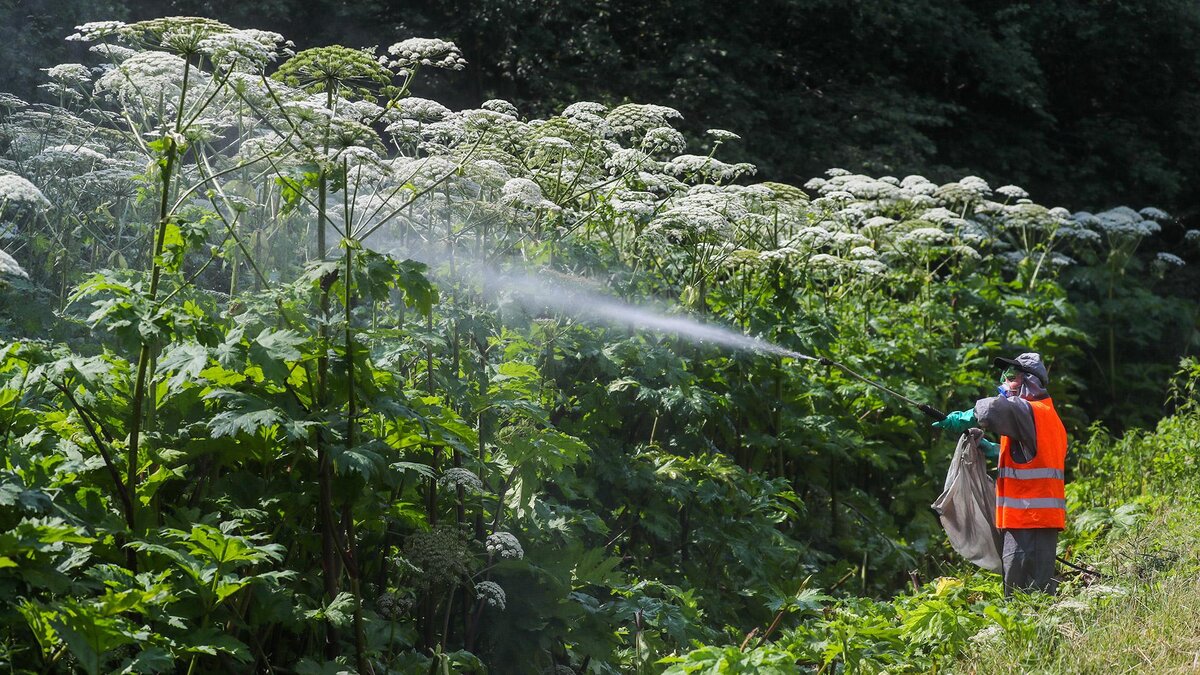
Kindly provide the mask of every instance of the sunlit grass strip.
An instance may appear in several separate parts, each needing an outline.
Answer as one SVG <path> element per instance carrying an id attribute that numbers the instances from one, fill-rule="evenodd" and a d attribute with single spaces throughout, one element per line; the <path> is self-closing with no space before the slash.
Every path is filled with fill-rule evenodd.
<path id="1" fill-rule="evenodd" d="M 1064 673 L 1128 673 L 1132 672 L 1189 673 L 1200 671 L 1200 578 L 1195 574 L 1200 567 L 1200 556 L 1195 544 L 1200 528 L 1197 524 L 1197 506 L 1173 508 L 1146 526 L 1143 533 L 1113 546 L 1110 559 L 1121 564 L 1119 572 L 1103 581 L 1105 587 L 1124 588 L 1125 594 L 1115 593 L 1104 600 L 1085 602 L 1073 597 L 1064 597 L 1047 607 L 1039 608 L 1042 618 L 1035 631 L 997 633 L 993 639 L 976 640 L 954 671 L 968 673 L 1027 672 Z M 1096 595 L 1083 588 L 1078 597 Z"/>

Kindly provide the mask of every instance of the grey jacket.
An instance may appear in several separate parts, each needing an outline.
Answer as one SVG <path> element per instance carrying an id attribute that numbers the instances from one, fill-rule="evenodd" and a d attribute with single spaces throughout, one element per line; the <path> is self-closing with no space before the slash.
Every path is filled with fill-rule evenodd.
<path id="1" fill-rule="evenodd" d="M 1010 398 L 999 396 L 981 399 L 976 402 L 974 409 L 978 425 L 986 431 L 1008 437 L 1012 440 L 1010 451 L 1013 460 L 1017 463 L 1027 463 L 1036 456 L 1036 432 L 1032 409 L 1028 401 L 1045 399 L 1049 395 L 1035 376 L 1027 375 L 1018 396 Z"/>

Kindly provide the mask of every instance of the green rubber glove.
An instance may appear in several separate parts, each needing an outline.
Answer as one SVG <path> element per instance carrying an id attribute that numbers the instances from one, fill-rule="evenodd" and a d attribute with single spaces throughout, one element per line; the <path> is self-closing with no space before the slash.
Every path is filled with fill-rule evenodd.
<path id="1" fill-rule="evenodd" d="M 985 438 L 981 438 L 978 444 L 979 448 L 987 459 L 996 460 L 998 459 L 1000 451 L 1000 446 L 997 444 Z"/>
<path id="2" fill-rule="evenodd" d="M 933 423 L 932 426 L 941 429 L 955 433 L 961 433 L 972 427 L 977 425 L 974 408 L 963 411 L 950 412 L 945 419 Z"/>

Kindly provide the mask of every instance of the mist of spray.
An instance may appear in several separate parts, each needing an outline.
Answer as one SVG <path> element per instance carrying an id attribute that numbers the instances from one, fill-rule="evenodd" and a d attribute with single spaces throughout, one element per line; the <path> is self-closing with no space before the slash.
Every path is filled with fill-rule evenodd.
<path id="1" fill-rule="evenodd" d="M 631 304 L 585 286 L 586 281 L 565 274 L 545 272 L 541 274 L 497 269 L 492 265 L 466 257 L 456 251 L 453 265 L 439 265 L 439 270 L 453 269 L 454 275 L 468 281 L 475 279 L 483 280 L 485 291 L 494 295 L 501 291 L 509 292 L 523 299 L 526 303 L 535 302 L 547 308 L 582 319 L 592 319 L 636 329 L 674 335 L 694 343 L 715 345 L 738 350 L 771 354 L 805 360 L 817 359 L 755 337 L 746 335 L 726 327 L 700 322 L 689 317 L 669 315 L 664 311 L 642 305 Z M 432 265 L 449 261 L 445 253 L 411 247 L 394 247 L 393 252 Z"/>

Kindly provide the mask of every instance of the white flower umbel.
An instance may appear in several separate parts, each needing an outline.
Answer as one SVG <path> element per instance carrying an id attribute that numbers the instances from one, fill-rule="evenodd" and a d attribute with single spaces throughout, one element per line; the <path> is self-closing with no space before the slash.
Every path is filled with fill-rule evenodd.
<path id="1" fill-rule="evenodd" d="M 446 470 L 438 480 L 438 483 L 444 487 L 453 489 L 462 488 L 467 491 L 477 493 L 483 491 L 483 484 L 480 478 L 474 473 L 467 469 L 459 467 L 454 467 Z"/>
<path id="2" fill-rule="evenodd" d="M 906 233 L 899 238 L 900 243 L 910 244 L 921 247 L 948 245 L 952 239 L 951 235 L 938 228 L 926 227 L 921 227 L 912 230 Z"/>
<path id="3" fill-rule="evenodd" d="M 452 113 L 447 107 L 436 101 L 418 97 L 407 97 L 395 103 L 395 107 L 401 117 L 425 123 L 430 123 L 443 120 Z"/>
<path id="4" fill-rule="evenodd" d="M 0 249 L 0 276 L 9 275 L 29 279 L 28 275 L 17 262 L 15 259 L 2 249 Z"/>
<path id="5" fill-rule="evenodd" d="M 722 129 L 708 129 L 705 133 L 719 142 L 722 142 L 741 139 L 741 137 L 736 133 Z"/>
<path id="6" fill-rule="evenodd" d="M 544 198 L 541 188 L 536 182 L 527 178 L 513 178 L 506 182 L 501 190 L 501 202 L 507 205 L 519 208 L 531 209 L 548 208 L 552 209 L 557 207 Z"/>
<path id="7" fill-rule="evenodd" d="M 602 117 L 607 114 L 608 110 L 607 106 L 599 103 L 587 101 L 581 101 L 568 105 L 562 112 L 562 116 L 568 118 L 573 118 L 582 114 Z"/>
<path id="8" fill-rule="evenodd" d="M 156 51 L 147 51 L 134 54 L 101 76 L 96 83 L 96 94 L 111 94 L 126 106 L 140 108 L 146 106 L 150 110 L 161 101 L 168 111 L 174 111 L 182 84 L 185 61 L 180 56 Z M 193 71 L 193 85 L 203 90 L 203 74 Z"/>
<path id="9" fill-rule="evenodd" d="M 49 207 L 50 203 L 43 194 L 33 183 L 18 175 L 10 173 L 2 173 L 0 177 L 0 212 L 12 208 L 41 210 Z"/>
<path id="10" fill-rule="evenodd" d="M 643 151 L 631 148 L 621 148 L 613 153 L 606 161 L 605 165 L 611 175 L 618 175 L 645 168 L 653 168 L 653 163 L 650 157 Z"/>
<path id="11" fill-rule="evenodd" d="M 201 39 L 198 45 L 198 51 L 209 58 L 213 63 L 221 67 L 233 67 L 240 70 L 257 71 L 277 59 L 280 45 L 284 43 L 283 36 L 274 32 L 252 29 L 246 29 L 217 33 Z"/>
<path id="12" fill-rule="evenodd" d="M 654 128 L 647 131 L 641 142 L 642 149 L 650 153 L 677 153 L 682 151 L 687 144 L 681 132 L 670 127 L 664 126 Z"/>
<path id="13" fill-rule="evenodd" d="M 485 605 L 499 609 L 504 610 L 506 606 L 506 594 L 502 587 L 496 583 L 491 581 L 482 581 L 475 585 L 475 593 L 477 598 L 482 601 Z"/>
<path id="14" fill-rule="evenodd" d="M 540 136 L 533 143 L 541 149 L 555 151 L 570 151 L 574 146 L 567 140 L 557 136 Z"/>
<path id="15" fill-rule="evenodd" d="M 117 35 L 120 30 L 126 26 L 125 22 L 119 21 L 97 21 L 83 24 L 75 27 L 77 32 L 67 37 L 66 40 L 71 41 L 83 41 L 87 42 L 109 37 L 113 37 Z"/>
<path id="16" fill-rule="evenodd" d="M 1143 219 L 1142 215 L 1130 208 L 1121 206 L 1093 215 L 1084 213 L 1092 218 L 1082 221 L 1088 224 L 1101 233 L 1113 237 L 1136 238 L 1148 236 L 1158 233 L 1161 228 L 1155 221 Z M 1080 214 L 1076 214 L 1075 219 L 1081 221 Z"/>
<path id="17" fill-rule="evenodd" d="M 491 99 L 483 103 L 480 108 L 513 117 L 518 117 L 519 112 L 516 106 L 506 100 L 498 99 Z"/>
<path id="18" fill-rule="evenodd" d="M 679 119 L 683 116 L 675 109 L 664 106 L 649 104 L 631 104 L 619 105 L 607 114 L 606 120 L 615 133 L 643 133 L 651 129 L 659 127 L 670 126 L 669 120 Z"/>
<path id="19" fill-rule="evenodd" d="M 1178 256 L 1167 252 L 1160 252 L 1156 254 L 1155 262 L 1163 265 L 1167 267 L 1181 267 L 1186 265 L 1185 261 Z"/>
<path id="20" fill-rule="evenodd" d="M 1015 185 L 1006 185 L 1000 187 L 995 190 L 996 193 L 1012 200 L 1027 198 L 1029 195 L 1027 191 Z"/>
<path id="21" fill-rule="evenodd" d="M 485 548 L 488 554 L 497 557 L 504 559 L 520 559 L 524 557 L 524 551 L 518 539 L 510 533 L 501 531 L 492 534 L 487 537 L 485 541 Z"/>
<path id="22" fill-rule="evenodd" d="M 900 183 L 901 187 L 915 195 L 932 196 L 937 190 L 938 186 L 925 177 L 918 175 L 910 175 L 902 179 Z"/>
<path id="23" fill-rule="evenodd" d="M 1160 209 L 1153 207 L 1145 207 L 1138 212 L 1143 218 L 1158 221 L 1170 220 L 1170 215 L 1166 212 Z"/>
<path id="24" fill-rule="evenodd" d="M 391 45 L 387 51 L 396 58 L 389 63 L 392 68 L 412 69 L 422 66 L 456 70 L 463 70 L 467 63 L 460 50 L 453 42 L 432 38 L 411 38 Z"/>
<path id="25" fill-rule="evenodd" d="M 741 163 L 731 165 L 707 156 L 684 154 L 676 157 L 665 164 L 663 169 L 666 173 L 686 179 L 697 180 L 724 181 L 730 181 L 747 174 L 753 174 L 756 170 L 753 165 Z"/>
<path id="26" fill-rule="evenodd" d="M 90 69 L 81 64 L 75 63 L 65 63 L 44 70 L 49 78 L 63 85 L 75 85 L 84 84 L 90 82 L 92 78 Z"/>

